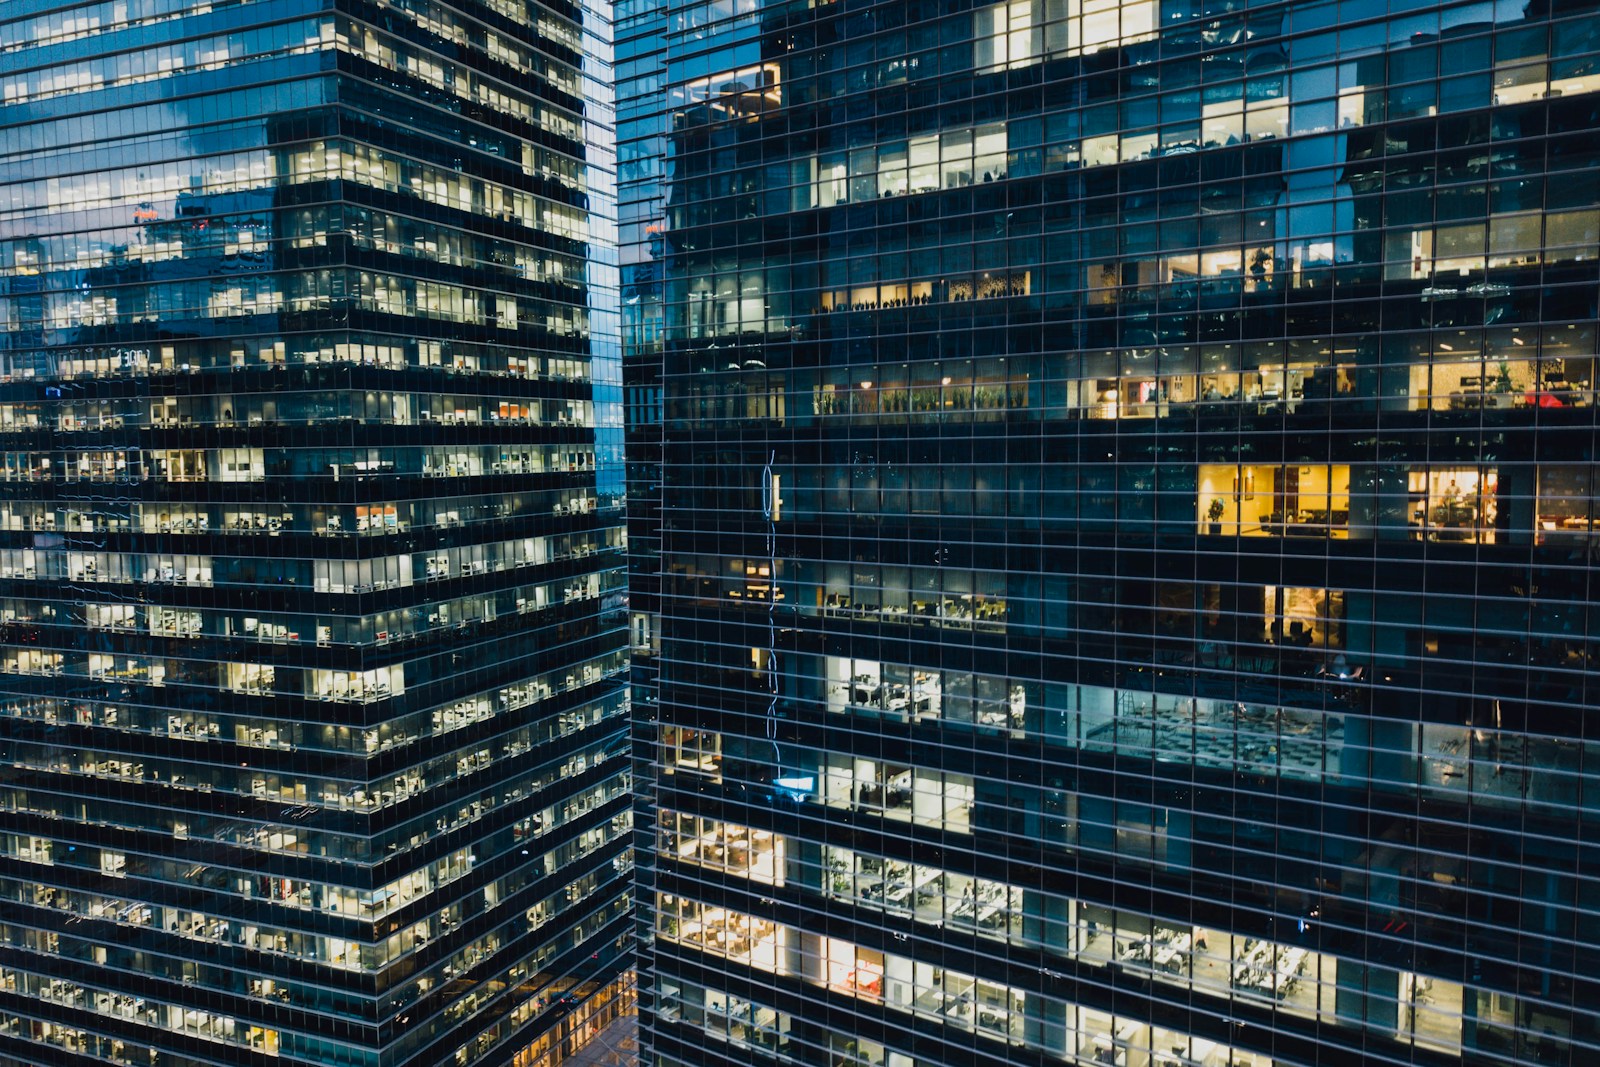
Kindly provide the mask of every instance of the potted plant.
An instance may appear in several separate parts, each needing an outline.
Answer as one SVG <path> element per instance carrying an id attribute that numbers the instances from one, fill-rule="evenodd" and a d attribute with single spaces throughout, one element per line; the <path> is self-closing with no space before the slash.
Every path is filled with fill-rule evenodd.
<path id="1" fill-rule="evenodd" d="M 1503 360 L 1498 363 L 1497 373 L 1489 385 L 1490 392 L 1504 396 L 1508 396 L 1513 392 L 1514 386 L 1508 361 Z M 1493 406 L 1505 406 L 1509 404 L 1509 400 L 1497 399 L 1492 402 Z"/>
<path id="2" fill-rule="evenodd" d="M 846 861 L 839 857 L 831 857 L 828 863 L 832 876 L 833 893 L 842 896 L 849 896 L 852 891 L 852 879 Z"/>
<path id="3" fill-rule="evenodd" d="M 1222 531 L 1222 525 L 1221 520 L 1225 511 L 1225 504 L 1221 498 L 1213 498 L 1207 510 L 1207 515 L 1209 522 L 1209 533 L 1214 536 L 1220 535 Z"/>

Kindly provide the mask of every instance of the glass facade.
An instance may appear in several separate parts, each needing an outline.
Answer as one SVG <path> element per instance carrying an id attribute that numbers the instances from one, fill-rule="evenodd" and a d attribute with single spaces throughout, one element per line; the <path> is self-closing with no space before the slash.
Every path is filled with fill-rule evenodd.
<path id="1" fill-rule="evenodd" d="M 660 608 L 659 571 L 662 405 L 661 377 L 663 308 L 662 243 L 665 141 L 662 97 L 665 68 L 666 7 L 655 0 L 625 0 L 615 8 L 619 239 L 622 351 L 625 395 L 630 637 L 630 688 L 634 705 L 635 893 L 649 893 L 654 882 L 655 756 Z M 641 922 L 634 941 L 638 974 L 648 983 L 653 935 L 646 920 Z"/>
<path id="2" fill-rule="evenodd" d="M 0 1062 L 175 1067 L 269 1062 L 370 1067 L 548 1063 L 627 1000 L 631 835 L 618 308 L 608 6 L 563 3 L 117 0 L 66 5 L 20 0 L 0 10 L 0 931 Z"/>
<path id="3" fill-rule="evenodd" d="M 641 985 L 651 1066 L 779 1062 L 880 1067 L 1071 1063 L 1223 1067 L 1577 1064 L 1600 1049 L 1600 865 L 1591 846 L 1600 796 L 1600 694 L 1596 690 L 1596 308 L 1600 263 L 1600 11 L 1591 3 L 1175 0 L 772 3 L 670 3 L 664 13 L 659 707 L 649 724 L 655 869 L 640 893 L 653 940 Z"/>

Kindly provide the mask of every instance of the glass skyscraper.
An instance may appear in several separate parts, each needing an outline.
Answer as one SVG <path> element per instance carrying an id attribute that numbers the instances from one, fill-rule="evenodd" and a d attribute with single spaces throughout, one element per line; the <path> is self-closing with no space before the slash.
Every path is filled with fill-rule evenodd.
<path id="1" fill-rule="evenodd" d="M 1069 1063 L 1223 1067 L 1582 1064 L 1600 1050 L 1600 853 L 1600 690 L 1596 690 L 1596 318 L 1600 260 L 1600 12 L 1593 3 L 1172 0 L 717 2 L 669 4 L 665 17 L 659 721 L 653 724 L 657 858 L 643 903 L 654 935 L 641 985 L 651 1067 L 767 1063 L 901 1067 Z"/>
<path id="2" fill-rule="evenodd" d="M 62 4 L 20 0 L 0 8 L 0 992 L 0 1064 L 486 1066 L 548 1064 L 626 1002 L 631 851 L 618 310 L 608 5 L 571 3 L 120 0 Z"/>
<path id="3" fill-rule="evenodd" d="M 662 99 L 665 64 L 666 7 L 655 0 L 625 0 L 615 8 L 619 248 L 623 379 L 625 400 L 630 634 L 630 688 L 634 709 L 635 893 L 649 893 L 653 884 L 655 843 L 654 796 L 660 604 L 659 596 L 662 399 L 660 372 L 663 348 L 663 253 L 665 129 Z M 634 943 L 637 972 L 649 977 L 648 957 L 652 943 L 648 911 L 635 914 L 641 925 Z"/>

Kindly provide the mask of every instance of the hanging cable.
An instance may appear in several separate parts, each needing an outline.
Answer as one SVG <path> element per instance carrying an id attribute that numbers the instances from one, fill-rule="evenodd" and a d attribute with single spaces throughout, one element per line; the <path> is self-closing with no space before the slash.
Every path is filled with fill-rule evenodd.
<path id="1" fill-rule="evenodd" d="M 776 506 L 773 465 L 775 461 L 775 450 L 769 452 L 769 458 L 763 469 L 762 508 L 766 524 L 766 541 L 768 564 L 767 598 L 768 602 L 767 617 L 768 636 L 767 645 L 767 678 L 770 696 L 766 719 L 766 734 L 773 745 L 776 777 L 782 776 L 782 759 L 777 737 L 778 671 L 778 656 L 776 650 L 776 612 L 778 580 L 776 565 Z"/>

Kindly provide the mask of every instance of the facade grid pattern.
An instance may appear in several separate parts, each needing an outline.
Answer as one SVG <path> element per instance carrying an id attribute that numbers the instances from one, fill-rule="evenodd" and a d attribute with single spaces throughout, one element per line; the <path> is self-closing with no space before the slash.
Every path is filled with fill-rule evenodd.
<path id="1" fill-rule="evenodd" d="M 1576 1064 L 1600 1048 L 1600 992 L 1588 963 L 1600 941 L 1600 870 L 1587 840 L 1600 800 L 1596 675 L 1596 320 L 1600 257 L 1600 19 L 1593 3 L 1253 3 L 1224 0 L 756 3 L 722 0 L 666 6 L 661 176 L 663 299 L 656 711 L 650 725 L 656 865 L 640 901 L 654 936 L 642 1037 L 652 1065 L 777 1063 L 890 1066 L 1074 1063 L 1226 1066 Z"/>
<path id="2" fill-rule="evenodd" d="M 547 1064 L 626 1004 L 631 869 L 616 264 L 614 160 L 610 158 L 609 8 L 565 3 L 137 0 L 58 4 L 21 0 L 0 10 L 0 879 L 0 1063 L 177 1066 L 272 1063 L 358 1067 Z"/>

